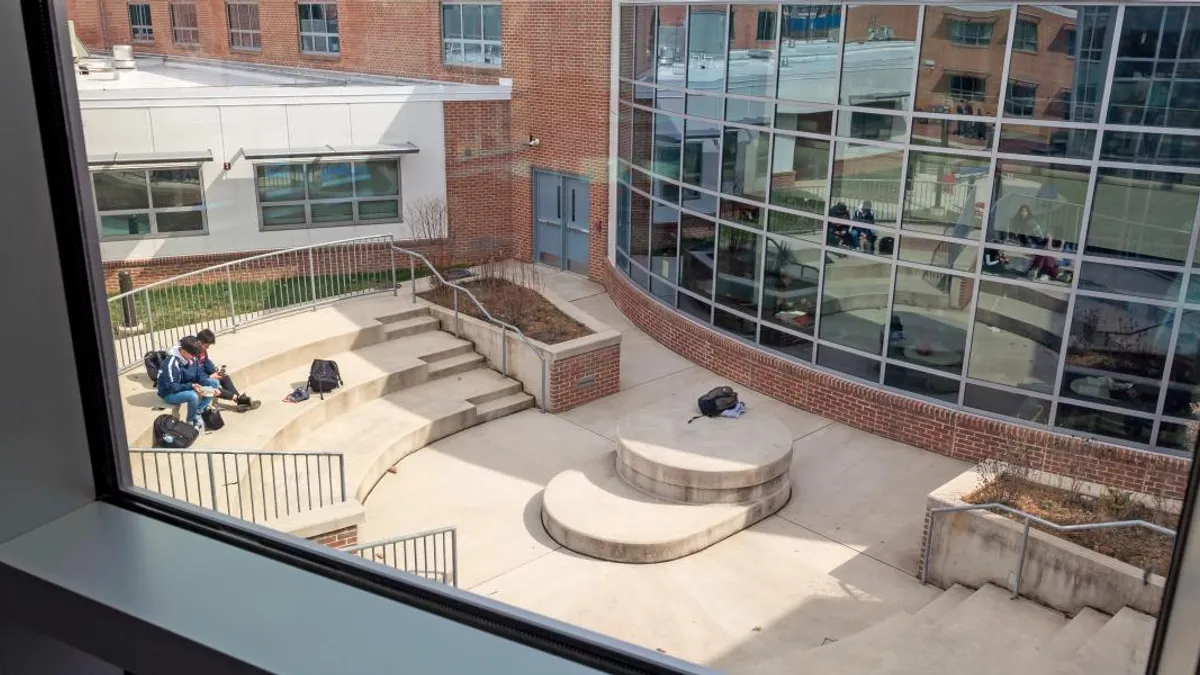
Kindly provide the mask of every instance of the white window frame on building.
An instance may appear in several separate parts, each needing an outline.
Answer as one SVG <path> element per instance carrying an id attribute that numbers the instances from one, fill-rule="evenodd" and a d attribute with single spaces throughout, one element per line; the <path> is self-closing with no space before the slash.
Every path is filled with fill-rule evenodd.
<path id="1" fill-rule="evenodd" d="M 162 163 L 139 162 L 137 156 L 123 157 L 119 154 L 109 157 L 89 157 L 90 173 L 93 189 L 93 205 L 96 211 L 102 241 L 207 235 L 208 231 L 205 187 L 200 162 L 205 160 L 195 152 L 188 160 Z M 127 208 L 113 208 L 101 209 L 102 199 L 102 185 L 97 185 L 96 176 L 121 173 L 131 178 L 136 174 L 140 174 L 145 193 L 144 205 Z M 170 172 L 194 172 L 198 201 L 176 205 L 155 204 L 154 174 L 166 174 Z M 159 218 L 173 213 L 200 213 L 200 228 L 178 231 L 162 231 Z M 128 217 L 132 229 L 139 220 L 148 227 L 148 231 L 116 235 L 106 235 L 104 229 L 104 219 Z M 208 160 L 212 156 L 206 153 Z"/>
<path id="2" fill-rule="evenodd" d="M 301 52 L 307 54 L 340 56 L 339 18 L 337 1 L 299 1 L 297 5 L 297 18 L 299 30 Z M 309 18 L 304 18 L 305 10 L 308 10 Z M 322 17 L 314 18 L 319 13 Z"/>
<path id="3" fill-rule="evenodd" d="M 153 42 L 154 36 L 151 7 L 150 2 L 128 2 L 127 8 L 132 42 Z"/>
<path id="4" fill-rule="evenodd" d="M 265 159 L 254 162 L 255 192 L 260 231 L 268 231 L 398 223 L 404 220 L 401 154 L 316 157 L 310 155 L 306 158 L 270 157 L 268 152 L 264 150 Z M 384 162 L 395 168 L 395 192 L 360 194 L 360 175 L 371 176 L 358 173 L 358 166 Z M 324 196 L 315 195 L 314 177 L 331 170 L 334 177 L 342 173 L 341 166 L 346 166 L 345 179 L 350 189 L 347 193 Z M 269 172 L 273 167 L 284 177 L 298 177 L 299 181 L 289 180 L 287 185 L 275 186 L 282 193 L 278 199 L 269 197 L 264 183 L 269 180 Z M 374 217 L 363 213 L 364 204 L 395 204 L 395 211 Z M 289 222 L 268 223 L 268 210 L 284 213 L 289 209 L 303 217 L 292 217 Z M 337 218 L 338 211 L 344 209 L 348 217 Z M 334 193 L 339 190 L 334 186 L 321 186 Z M 416 152 L 415 148 L 403 152 Z M 276 216 L 270 220 L 283 220 Z"/>
<path id="5" fill-rule="evenodd" d="M 178 45 L 199 45 L 199 28 L 196 4 L 194 0 L 171 0 L 168 6 L 170 24 L 173 42 Z"/>
<path id="6" fill-rule="evenodd" d="M 498 69 L 502 64 L 502 11 L 500 2 L 463 2 L 447 0 L 441 3 L 441 18 L 444 64 Z M 468 22 L 473 24 L 478 17 L 478 31 L 468 30 Z M 489 28 L 489 15 L 493 20 Z"/>
<path id="7" fill-rule="evenodd" d="M 258 0 L 226 0 L 226 16 L 230 48 L 244 50 L 261 50 L 262 44 L 261 29 Z"/>

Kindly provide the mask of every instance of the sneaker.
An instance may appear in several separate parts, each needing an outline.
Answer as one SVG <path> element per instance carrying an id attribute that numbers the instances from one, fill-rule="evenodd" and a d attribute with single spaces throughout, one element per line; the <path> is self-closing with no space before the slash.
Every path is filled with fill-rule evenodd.
<path id="1" fill-rule="evenodd" d="M 261 401 L 255 400 L 251 398 L 246 394 L 241 394 L 236 400 L 237 406 L 236 404 L 235 412 L 242 413 L 258 409 L 261 405 Z"/>
<path id="2" fill-rule="evenodd" d="M 196 429 L 198 434 L 202 434 L 205 430 L 205 426 L 202 418 L 198 418 L 190 423 Z"/>

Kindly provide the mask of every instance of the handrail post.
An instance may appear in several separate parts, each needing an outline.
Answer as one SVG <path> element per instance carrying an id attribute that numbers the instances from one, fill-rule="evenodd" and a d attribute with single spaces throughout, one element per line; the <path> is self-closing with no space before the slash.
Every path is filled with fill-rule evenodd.
<path id="1" fill-rule="evenodd" d="M 1031 521 L 1026 515 L 1021 548 L 1012 591 L 1012 598 L 1018 598 L 1020 590 L 1029 537 L 1030 535 Z"/>
<path id="2" fill-rule="evenodd" d="M 312 295 L 313 311 L 315 311 L 317 307 L 317 292 L 316 288 L 313 249 L 308 249 L 308 261 L 310 281 L 310 286 Z"/>
<path id="3" fill-rule="evenodd" d="M 506 378 L 508 375 L 508 359 L 507 336 L 507 327 L 502 325 L 501 328 L 501 357 L 502 373 Z"/>
<path id="4" fill-rule="evenodd" d="M 231 322 L 233 331 L 236 332 L 237 328 L 237 317 L 232 285 L 230 267 L 226 266 L 226 278 L 228 295 L 231 313 Z"/>
<path id="5" fill-rule="evenodd" d="M 453 291 L 454 325 L 454 329 L 455 337 L 460 337 L 459 314 L 458 291 L 457 286 L 452 286 Z"/>
<path id="6" fill-rule="evenodd" d="M 412 291 L 412 300 L 415 302 L 417 298 L 417 286 L 415 274 L 415 257 L 409 254 L 410 279 L 410 283 Z"/>
<path id="7" fill-rule="evenodd" d="M 940 514 L 931 510 L 928 515 L 929 517 L 929 530 L 927 539 L 924 547 L 921 574 L 921 583 L 924 585 L 928 584 L 929 568 L 929 562 L 935 534 L 935 517 Z"/>
<path id="8" fill-rule="evenodd" d="M 538 354 L 541 361 L 541 387 L 542 395 L 541 408 L 542 412 L 548 412 L 548 371 L 546 359 L 544 354 Z"/>
<path id="9" fill-rule="evenodd" d="M 206 456 L 208 468 L 210 493 L 210 500 L 211 508 L 214 512 L 218 512 L 218 509 L 216 499 L 216 484 L 211 453 L 206 453 Z"/>
<path id="10" fill-rule="evenodd" d="M 154 325 L 149 298 L 149 291 L 144 289 L 143 291 L 143 295 L 145 299 L 145 303 L 147 316 L 147 321 L 151 343 L 155 340 L 154 331 Z M 150 344 L 149 347 L 154 347 L 157 345 Z"/>
<path id="11" fill-rule="evenodd" d="M 457 535 L 456 528 L 452 528 L 450 531 L 451 538 L 452 576 L 453 585 L 456 589 L 458 585 L 457 544 Z"/>

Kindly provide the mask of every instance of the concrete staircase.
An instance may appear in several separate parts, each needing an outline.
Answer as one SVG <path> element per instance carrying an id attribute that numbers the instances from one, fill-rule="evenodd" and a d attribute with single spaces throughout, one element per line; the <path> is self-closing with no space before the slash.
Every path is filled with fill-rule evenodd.
<path id="1" fill-rule="evenodd" d="M 1139 675 L 1144 672 L 1154 628 L 1154 618 L 1127 608 L 1110 617 L 1087 608 L 1072 619 L 1025 599 L 1012 599 L 1008 591 L 989 584 L 975 591 L 956 585 L 914 614 L 900 612 L 852 636 L 827 645 L 778 654 L 747 669 L 743 675 L 781 675 L 802 672 L 808 675 L 963 675 Z"/>

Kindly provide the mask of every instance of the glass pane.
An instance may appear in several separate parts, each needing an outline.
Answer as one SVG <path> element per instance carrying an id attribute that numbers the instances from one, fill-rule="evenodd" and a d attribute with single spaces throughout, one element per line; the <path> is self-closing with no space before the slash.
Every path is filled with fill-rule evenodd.
<path id="1" fill-rule="evenodd" d="M 802 239 L 819 244 L 824 238 L 824 228 L 821 220 L 815 219 L 774 210 L 770 210 L 767 228 L 769 232 L 789 235 L 790 237 Z"/>
<path id="2" fill-rule="evenodd" d="M 1068 301 L 1067 292 L 981 281 L 972 334 L 971 360 L 968 374 L 971 378 L 1004 384 L 1042 394 L 1052 393 L 1062 344 Z"/>
<path id="3" fill-rule="evenodd" d="M 757 315 L 760 256 L 762 244 L 762 235 L 728 226 L 721 226 L 718 240 L 715 298 L 717 302 L 742 311 L 751 315 Z"/>
<path id="4" fill-rule="evenodd" d="M 629 253 L 631 260 L 639 264 L 644 268 L 649 267 L 649 227 L 652 201 L 639 193 L 633 192 L 632 197 Z"/>
<path id="5" fill-rule="evenodd" d="M 765 201 L 768 172 L 770 133 L 727 127 L 724 131 L 723 161 L 721 179 L 722 186 L 721 192 L 760 201 Z"/>
<path id="6" fill-rule="evenodd" d="M 819 247 L 797 240 L 785 238 L 768 238 L 766 242 L 763 301 L 764 305 L 762 316 L 765 321 L 778 324 L 801 333 L 812 335 L 814 331 L 822 253 Z"/>
<path id="7" fill-rule="evenodd" d="M 1053 250 L 1065 253 L 1072 253 L 1078 250 L 1089 176 L 1089 168 L 1057 164 L 1039 164 L 1008 160 L 997 160 L 995 188 L 987 240 L 1014 246 Z"/>
<path id="8" fill-rule="evenodd" d="M 657 68 L 657 82 L 680 87 L 684 86 L 687 61 L 685 49 L 687 7 L 680 5 L 664 5 L 659 7 L 658 16 L 656 55 L 658 61 Z M 682 113 L 682 95 L 678 94 L 679 110 Z"/>
<path id="9" fill-rule="evenodd" d="M 483 8 L 483 39 L 501 41 L 501 5 L 485 5 Z"/>
<path id="10" fill-rule="evenodd" d="M 776 134 L 772 165 L 770 203 L 777 205 L 820 214 L 825 212 L 824 192 L 827 180 L 829 153 L 829 142 Z"/>
<path id="11" fill-rule="evenodd" d="M 350 163 L 317 163 L 309 166 L 309 199 L 322 199 L 352 196 L 354 177 Z"/>
<path id="12" fill-rule="evenodd" d="M 745 203 L 727 198 L 720 201 L 720 218 L 726 220 L 747 225 L 755 228 L 762 229 L 766 223 L 767 209 L 761 206 Z"/>
<path id="13" fill-rule="evenodd" d="M 633 108 L 633 163 L 637 166 L 649 170 L 651 166 L 652 151 L 654 146 L 653 125 L 654 114 L 650 112 L 639 108 Z"/>
<path id="14" fill-rule="evenodd" d="M 730 312 L 723 310 L 718 307 L 714 312 L 713 324 L 717 327 L 731 333 L 740 338 L 751 341 L 755 340 L 756 326 L 756 322 L 752 319 Z"/>
<path id="15" fill-rule="evenodd" d="M 304 165 L 300 164 L 273 164 L 256 166 L 257 189 L 260 201 L 299 201 L 305 199 Z"/>
<path id="16" fill-rule="evenodd" d="M 884 385 L 906 391 L 929 398 L 938 399 L 952 403 L 957 403 L 957 399 L 959 384 L 958 380 L 931 374 L 927 372 L 892 364 L 888 364 L 885 371 Z"/>
<path id="17" fill-rule="evenodd" d="M 1185 260 L 1197 204 L 1200 176 L 1170 173 L 1100 168 L 1098 174 L 1086 252 L 1098 255 L 1179 264 Z"/>
<path id="18" fill-rule="evenodd" d="M 654 202 L 650 236 L 650 271 L 673 282 L 678 280 L 679 262 L 678 227 L 679 211 L 672 207 Z"/>
<path id="19" fill-rule="evenodd" d="M 972 245 L 968 245 L 905 235 L 901 239 L 900 249 L 898 255 L 900 260 L 970 272 L 974 272 L 978 258 L 978 248 Z"/>
<path id="20" fill-rule="evenodd" d="M 869 353 L 878 354 L 882 353 L 891 270 L 890 262 L 874 259 L 868 259 L 830 252 L 825 257 L 824 282 L 821 309 L 820 338 Z"/>
<path id="21" fill-rule="evenodd" d="M 629 248 L 629 226 L 631 199 L 632 192 L 628 186 L 623 184 L 618 187 L 617 225 L 616 248 L 620 251 L 628 252 Z"/>
<path id="22" fill-rule="evenodd" d="M 305 209 L 303 205 L 287 205 L 285 206 L 262 206 L 262 212 L 263 224 L 265 228 L 269 228 L 273 226 L 302 225 L 306 224 L 306 220 Z"/>
<path id="23" fill-rule="evenodd" d="M 201 232 L 204 228 L 203 211 L 182 211 L 180 212 L 159 212 L 155 214 L 155 218 L 157 226 L 157 231 L 161 234 L 181 232 Z"/>
<path id="24" fill-rule="evenodd" d="M 983 222 L 983 210 L 986 197 L 986 181 L 979 186 L 980 179 L 986 178 L 989 168 L 989 160 L 941 155 L 921 152 L 910 152 L 905 196 L 904 228 L 960 238 L 978 238 Z"/>
<path id="25" fill-rule="evenodd" d="M 778 98 L 787 100 L 832 103 L 836 102 L 837 57 L 840 49 L 841 5 L 784 4 L 781 10 L 781 42 L 778 72 Z"/>
<path id="26" fill-rule="evenodd" d="M 1164 420 L 1160 425 L 1159 435 L 1156 443 L 1156 447 L 1184 452 L 1190 454 L 1194 451 L 1198 432 L 1200 426 L 1197 422 L 1179 423 L 1168 422 Z"/>
<path id="27" fill-rule="evenodd" d="M 829 221 L 826 226 L 826 242 L 827 246 L 860 251 L 860 252 L 890 257 L 894 250 L 895 242 L 894 235 L 887 230 L 881 230 L 860 225 L 848 225 Z"/>
<path id="28" fill-rule="evenodd" d="M 915 48 L 918 19 L 921 9 L 917 6 L 852 5 L 848 9 L 843 57 L 840 102 L 844 104 L 866 106 L 888 110 L 909 110 L 912 80 L 917 55 Z"/>
<path id="29" fill-rule="evenodd" d="M 649 290 L 652 296 L 669 306 L 674 308 L 676 301 L 676 289 L 657 276 L 651 275 L 649 282 Z"/>
<path id="30" fill-rule="evenodd" d="M 1113 6 L 1023 5 L 1019 7 L 1019 18 L 1010 65 L 1010 95 L 1015 91 L 1021 96 L 1019 106 L 1006 106 L 1005 115 L 1045 120 L 1067 120 L 1079 122 L 1097 122 L 1113 41 L 1117 8 Z"/>
<path id="31" fill-rule="evenodd" d="M 698 300 L 681 292 L 677 296 L 677 307 L 683 312 L 694 317 L 705 324 L 711 323 L 711 316 L 712 308 L 711 304 Z"/>
<path id="32" fill-rule="evenodd" d="M 463 59 L 465 63 L 475 65 L 480 65 L 484 63 L 483 56 L 483 49 L 481 44 L 469 42 L 463 45 Z"/>
<path id="33" fill-rule="evenodd" d="M 1158 270 L 1090 262 L 1084 262 L 1079 282 L 1080 289 L 1134 296 L 1145 297 L 1173 302 L 1177 301 L 1181 292 L 1184 279 L 1183 274 Z"/>
<path id="34" fill-rule="evenodd" d="M 685 94 L 681 91 L 666 89 L 660 89 L 656 91 L 655 102 L 655 108 L 669 112 L 680 113 L 684 112 L 684 106 Z"/>
<path id="35" fill-rule="evenodd" d="M 1075 264 L 1071 258 L 1063 257 L 1061 250 L 1054 250 L 1044 254 L 1026 254 L 989 247 L 984 249 L 983 274 L 1009 278 L 1022 278 L 1051 285 L 1066 286 L 1073 281 Z"/>
<path id="36" fill-rule="evenodd" d="M 356 193 L 359 197 L 393 195 L 399 194 L 399 183 L 400 175 L 398 162 L 394 160 L 382 160 L 378 161 L 355 162 L 354 167 L 354 180 Z"/>
<path id="37" fill-rule="evenodd" d="M 773 108 L 772 104 L 756 101 L 729 98 L 726 102 L 726 121 L 762 126 L 770 126 L 773 116 Z"/>
<path id="38" fill-rule="evenodd" d="M 150 233 L 150 217 L 148 213 L 139 213 L 124 215 L 104 215 L 100 216 L 101 233 L 102 237 L 117 237 L 145 235 Z"/>
<path id="39" fill-rule="evenodd" d="M 464 38 L 469 39 L 480 39 L 482 36 L 482 13 L 480 5 L 470 4 L 464 4 L 462 7 L 462 25 Z"/>
<path id="40" fill-rule="evenodd" d="M 309 35 L 301 34 L 301 47 L 302 51 L 309 52 L 314 51 L 314 43 L 313 38 Z"/>
<path id="41" fill-rule="evenodd" d="M 728 93 L 772 98 L 776 89 L 776 55 L 779 5 L 764 4 L 760 5 L 731 5 L 727 83 Z"/>
<path id="42" fill-rule="evenodd" d="M 394 200 L 381 200 L 377 201 L 369 201 L 359 202 L 358 207 L 360 220 L 396 219 L 400 217 L 399 212 L 399 203 Z"/>
<path id="43" fill-rule="evenodd" d="M 1168 165 L 1188 167 L 1200 166 L 1200 137 L 1151 133 L 1109 131 L 1104 134 L 1100 159 L 1134 163 Z"/>
<path id="44" fill-rule="evenodd" d="M 462 38 L 461 5 L 453 4 L 443 4 L 442 9 L 443 35 L 447 38 L 458 39 Z"/>
<path id="45" fill-rule="evenodd" d="M 972 120 L 958 120 L 932 119 L 921 117 L 914 117 L 913 124 L 912 144 L 930 147 L 940 147 L 986 151 L 990 150 L 995 128 L 994 123 Z"/>
<path id="46" fill-rule="evenodd" d="M 901 142 L 905 142 L 907 135 L 907 129 L 904 118 L 892 115 L 846 111 L 840 111 L 838 115 L 837 135 L 842 137 Z"/>
<path id="47" fill-rule="evenodd" d="M 1188 310 L 1183 313 L 1174 356 L 1169 375 L 1163 413 L 1170 416 L 1183 418 L 1200 419 L 1200 312 Z"/>
<path id="48" fill-rule="evenodd" d="M 835 145 L 830 201 L 833 205 L 829 213 L 833 217 L 852 218 L 868 223 L 893 224 L 897 222 L 903 157 L 903 151 L 842 142 Z"/>
<path id="49" fill-rule="evenodd" d="M 1049 422 L 1050 401 L 1005 391 L 998 390 L 967 383 L 965 387 L 963 404 L 967 407 L 981 410 L 1004 416 L 1045 424 Z"/>
<path id="50" fill-rule="evenodd" d="M 930 6 L 926 9 L 920 59 L 921 67 L 918 77 L 915 108 L 919 111 L 971 115 L 995 115 L 999 99 L 1010 13 L 1010 6 L 1004 5 Z"/>
<path id="51" fill-rule="evenodd" d="M 137 171 L 97 171 L 92 173 L 93 182 L 98 211 L 145 209 L 150 206 L 146 187 L 146 171 Z"/>
<path id="52" fill-rule="evenodd" d="M 716 191 L 718 187 L 718 173 L 720 166 L 720 153 L 719 149 L 721 129 L 719 124 L 692 119 L 687 119 L 685 125 L 685 144 L 683 150 L 681 177 L 684 182 Z"/>
<path id="53" fill-rule="evenodd" d="M 998 150 L 1005 153 L 1024 154 L 1051 157 L 1060 157 L 1091 160 L 1093 154 L 1093 150 L 1096 139 L 1096 131 L 1086 129 L 1062 129 L 1050 127 L 1019 125 L 1005 123 L 1002 127 Z"/>
<path id="54" fill-rule="evenodd" d="M 811 106 L 781 103 L 776 106 L 775 128 L 783 130 L 824 134 L 831 134 L 833 116 L 833 112 L 828 109 Z"/>
<path id="55" fill-rule="evenodd" d="M 1153 413 L 1156 406 L 1172 325 L 1172 311 L 1159 307 L 1131 302 L 1082 297 L 1076 297 L 1067 354 L 1060 395 Z"/>
<path id="56" fill-rule="evenodd" d="M 687 104 L 687 114 L 719 120 L 723 118 L 723 100 L 719 98 L 712 96 L 688 94 L 686 98 Z"/>
<path id="57" fill-rule="evenodd" d="M 850 376 L 871 382 L 877 382 L 880 370 L 880 363 L 876 360 L 868 358 L 826 346 L 822 344 L 818 350 L 817 365 L 826 368 L 840 372 Z"/>
<path id="58" fill-rule="evenodd" d="M 654 143 L 654 153 L 651 171 L 656 174 L 670 178 L 678 179 L 680 175 L 683 131 L 683 119 L 671 115 L 655 114 Z"/>
<path id="59" fill-rule="evenodd" d="M 897 270 L 888 351 L 889 358 L 955 374 L 961 373 L 964 358 L 967 325 L 974 286 L 972 280 L 952 275 L 900 266 Z"/>
<path id="60" fill-rule="evenodd" d="M 656 21 L 656 7 L 643 5 L 636 8 L 636 21 L 634 49 L 634 75 L 637 80 L 654 82 L 656 59 L 654 53 L 654 41 Z"/>
<path id="61" fill-rule="evenodd" d="M 658 179 L 653 179 L 651 195 L 654 197 L 673 204 L 679 204 L 680 194 L 680 188 L 677 184 Z"/>
<path id="62" fill-rule="evenodd" d="M 622 160 L 631 161 L 632 155 L 632 126 L 633 109 L 629 106 L 622 103 L 619 107 L 618 130 L 618 155 Z"/>
<path id="63" fill-rule="evenodd" d="M 806 362 L 812 362 L 813 344 L 809 341 L 791 334 L 768 327 L 764 325 L 760 329 L 759 344 L 788 357 Z"/>
<path id="64" fill-rule="evenodd" d="M 727 5 L 706 5 L 691 7 L 688 22 L 688 61 L 691 65 L 687 73 L 687 88 L 720 92 L 724 90 L 725 78 L 724 59 L 725 61 Z"/>
<path id="65" fill-rule="evenodd" d="M 1059 402 L 1055 426 L 1066 429 L 1085 432 L 1133 443 L 1149 444 L 1153 425 L 1152 419 L 1120 414 L 1105 410 L 1094 409 L 1064 402 Z"/>
<path id="66" fill-rule="evenodd" d="M 1124 17 L 1112 85 L 1108 122 L 1130 125 L 1200 128 L 1200 80 L 1196 76 L 1195 54 L 1183 59 L 1178 53 L 1180 30 L 1190 35 L 1200 28 L 1200 12 L 1176 10 L 1163 17 L 1164 7 L 1140 6 L 1128 8 Z M 1175 65 L 1181 70 L 1177 75 Z"/>
<path id="67" fill-rule="evenodd" d="M 1188 284 L 1187 293 L 1184 301 L 1191 304 L 1200 304 L 1200 275 L 1192 275 Z"/>
<path id="68" fill-rule="evenodd" d="M 334 203 L 315 203 L 311 205 L 312 222 L 317 223 L 344 222 L 349 222 L 353 220 L 353 202 L 336 202 Z"/>

